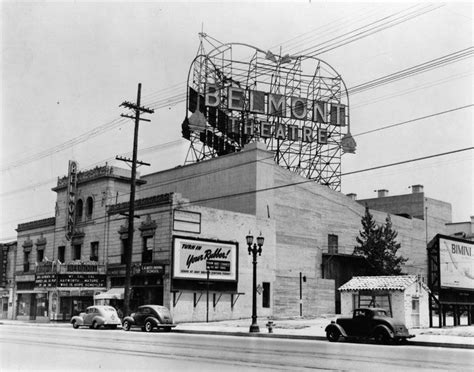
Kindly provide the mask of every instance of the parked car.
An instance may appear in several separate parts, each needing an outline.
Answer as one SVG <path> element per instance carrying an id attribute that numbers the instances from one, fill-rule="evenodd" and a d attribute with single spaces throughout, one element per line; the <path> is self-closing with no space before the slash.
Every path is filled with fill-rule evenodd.
<path id="1" fill-rule="evenodd" d="M 379 343 L 388 343 L 392 341 L 405 342 L 406 340 L 415 336 L 409 334 L 408 330 L 403 322 L 397 321 L 387 315 L 386 310 L 381 308 L 359 308 L 354 310 L 351 317 L 339 317 L 336 321 L 332 321 L 325 329 L 327 338 L 330 342 L 336 342 L 342 337 L 347 338 L 359 338 L 374 339 Z"/>
<path id="2" fill-rule="evenodd" d="M 117 328 L 117 326 L 121 325 L 121 321 L 116 311 L 113 307 L 109 306 L 101 306 L 97 305 L 87 307 L 86 311 L 82 312 L 78 315 L 71 318 L 71 322 L 73 326 L 73 328 L 77 329 L 81 326 L 88 326 L 95 329 L 102 327 L 113 328 Z"/>
<path id="3" fill-rule="evenodd" d="M 142 331 L 151 332 L 155 328 L 162 329 L 168 332 L 177 325 L 173 323 L 173 320 L 171 314 L 168 308 L 158 305 L 145 305 L 138 307 L 137 311 L 129 316 L 127 316 L 123 319 L 122 326 L 125 331 L 129 331 L 133 327 L 141 327 Z"/>

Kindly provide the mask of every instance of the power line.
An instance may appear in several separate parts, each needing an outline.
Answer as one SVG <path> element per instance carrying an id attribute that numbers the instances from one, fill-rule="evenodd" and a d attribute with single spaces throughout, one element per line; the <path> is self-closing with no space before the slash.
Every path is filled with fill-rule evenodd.
<path id="1" fill-rule="evenodd" d="M 353 137 L 359 136 L 379 131 L 391 128 L 410 123 L 418 121 L 437 116 L 456 111 L 460 110 L 474 106 L 474 104 L 470 104 L 468 105 L 467 105 L 451 109 L 420 117 L 390 125 L 363 132 L 355 134 L 353 134 Z"/>
<path id="2" fill-rule="evenodd" d="M 450 64 L 469 57 L 474 54 L 474 48 L 470 47 L 452 53 L 402 70 L 369 81 L 349 88 L 348 93 L 353 95 L 353 94 L 357 93 L 393 82 L 411 76 Z"/>
<path id="3" fill-rule="evenodd" d="M 433 117 L 468 108 L 474 106 L 471 104 L 436 113 L 393 124 L 364 132 L 353 134 L 353 137 L 360 136 L 371 133 L 387 129 L 414 122 Z M 156 151 L 160 151 L 166 148 L 174 146 L 180 144 L 182 140 L 176 140 L 153 146 L 145 148 L 139 151 L 139 154 L 142 155 L 148 153 L 152 153 Z M 8 196 L 27 191 L 36 187 L 45 185 L 52 182 L 56 180 L 56 177 L 46 181 L 25 187 L 15 190 L 0 194 L 0 197 Z M 113 158 L 109 158 L 102 161 L 93 164 L 85 167 L 90 167 L 101 164 L 106 161 L 114 159 Z M 126 156 L 131 153 L 125 153 L 120 155 Z"/>
<path id="4" fill-rule="evenodd" d="M 456 153 L 461 152 L 472 150 L 474 149 L 474 147 L 469 147 L 463 149 L 455 150 L 443 153 L 440 153 L 423 157 L 392 163 L 385 165 L 373 167 L 355 171 L 343 173 L 340 175 L 343 176 L 359 173 L 375 170 L 389 167 L 404 164 L 410 163 L 422 160 L 448 155 Z"/>
<path id="5" fill-rule="evenodd" d="M 303 179 L 303 180 L 294 182 L 255 190 L 251 190 L 242 192 L 223 195 L 206 198 L 190 201 L 183 202 L 183 205 L 194 205 L 206 202 L 218 200 L 233 197 L 237 197 L 251 194 L 279 189 L 310 183 L 314 183 L 314 180 Z M 371 171 L 403 164 L 415 162 L 432 158 L 444 156 L 466 151 L 473 150 L 474 147 L 467 147 L 469 148 L 460 149 L 413 159 L 410 159 L 394 163 L 354 171 L 341 174 L 342 176 Z M 150 189 L 165 185 L 158 183 L 147 188 Z M 171 180 L 166 183 L 171 183 L 180 182 L 178 180 Z M 94 221 L 106 218 L 104 217 L 98 217 Z M 200 177 L 202 174 L 190 177 L 188 178 Z M 58 228 L 57 232 L 63 230 L 63 228 Z M 6 240 L 12 240 L 9 236 L 8 238 L 3 238 Z M 186 177 L 179 180 L 181 181 L 188 179 Z M 238 164 L 235 167 L 241 166 L 245 164 Z M 213 172 L 219 172 L 222 170 L 214 170 Z M 139 191 L 145 191 L 145 187 L 144 189 Z M 127 195 L 125 193 L 122 197 Z M 127 218 L 120 218 L 125 220 Z M 52 231 L 57 231 L 53 229 Z"/>
<path id="6" fill-rule="evenodd" d="M 40 159 L 46 157 L 82 142 L 84 142 L 91 138 L 101 134 L 125 123 L 119 118 L 96 128 L 80 136 L 74 138 L 66 142 L 41 152 L 8 164 L 4 167 L 0 169 L 0 173 L 18 166 L 26 164 Z M 176 95 L 158 100 L 149 104 L 153 109 L 157 109 L 176 104 L 185 101 L 186 95 L 176 94 Z M 404 22 L 412 18 L 439 8 L 440 6 L 433 9 L 428 6 L 410 13 L 404 16 L 410 18 L 396 19 Z M 405 11 L 402 11 L 397 13 L 384 17 L 376 21 L 337 37 L 340 38 L 344 36 L 381 22 L 395 17 Z M 338 47 L 348 44 L 346 43 L 336 46 Z M 173 90 L 176 88 L 165 88 L 165 90 L 169 89 Z M 407 11 L 414 7 L 411 7 L 407 9 Z M 317 53 L 322 53 L 325 51 L 320 51 Z M 373 83 L 368 81 L 366 84 Z M 324 45 L 326 42 L 318 45 Z M 159 94 L 163 94 L 161 90 Z M 381 29 L 376 32 L 379 32 L 383 29 Z"/>

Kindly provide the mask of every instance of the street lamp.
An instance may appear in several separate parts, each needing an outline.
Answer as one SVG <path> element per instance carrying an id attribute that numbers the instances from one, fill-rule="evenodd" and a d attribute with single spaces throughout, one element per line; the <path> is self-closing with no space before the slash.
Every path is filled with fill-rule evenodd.
<path id="1" fill-rule="evenodd" d="M 262 248 L 264 241 L 264 237 L 260 234 L 257 238 L 257 243 L 253 243 L 254 238 L 250 233 L 246 237 L 247 242 L 249 255 L 252 254 L 253 256 L 253 278 L 252 301 L 252 323 L 249 330 L 252 333 L 259 332 L 259 328 L 257 322 L 256 293 L 257 295 L 257 272 L 256 268 L 257 262 L 257 252 L 261 257 Z"/>

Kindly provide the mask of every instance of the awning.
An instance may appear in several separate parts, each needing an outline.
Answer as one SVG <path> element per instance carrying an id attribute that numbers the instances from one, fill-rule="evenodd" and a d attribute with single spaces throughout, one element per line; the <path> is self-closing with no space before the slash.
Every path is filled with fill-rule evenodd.
<path id="1" fill-rule="evenodd" d="M 107 291 L 94 296 L 95 301 L 96 300 L 105 299 L 112 299 L 123 300 L 124 298 L 124 288 L 112 288 Z"/>

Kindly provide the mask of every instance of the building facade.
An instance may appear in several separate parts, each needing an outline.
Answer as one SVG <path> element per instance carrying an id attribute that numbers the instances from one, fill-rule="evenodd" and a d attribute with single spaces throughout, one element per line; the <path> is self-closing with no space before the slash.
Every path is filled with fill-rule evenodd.
<path id="1" fill-rule="evenodd" d="M 280 317 L 334 313 L 336 309 L 337 280 L 329 274 L 327 259 L 335 255 L 348 257 L 352 254 L 365 209 L 363 203 L 284 169 L 274 163 L 272 154 L 260 142 L 247 145 L 243 151 L 212 159 L 143 176 L 138 180 L 135 208 L 136 216 L 131 269 L 131 307 L 151 302 L 169 307 L 176 321 L 216 320 L 249 317 L 252 300 L 252 258 L 247 251 L 246 234 L 265 236 L 262 254 L 258 258 L 258 315 L 265 317 L 269 316 Z M 130 185 L 130 172 L 108 165 L 78 173 L 74 197 L 75 217 L 71 237 L 67 237 L 70 196 L 67 177 L 60 178 L 54 190 L 57 194 L 56 217 L 19 225 L 16 264 L 17 318 L 67 320 L 77 311 L 92 303 L 97 296 L 108 292 L 119 307 L 125 281 L 124 253 L 128 237 L 127 215 Z M 409 258 L 405 272 L 426 277 L 426 237 L 443 230 L 444 223 L 450 222 L 450 205 L 440 202 L 439 213 L 436 218 L 423 218 L 384 207 L 370 209 L 377 223 L 383 223 L 389 212 L 401 245 L 400 254 Z"/>
<path id="2" fill-rule="evenodd" d="M 455 236 L 459 238 L 474 241 L 474 216 L 471 216 L 469 221 L 452 223 L 448 223 L 446 227 L 447 229 L 447 234 Z"/>
<path id="3" fill-rule="evenodd" d="M 15 276 L 14 265 L 17 245 L 16 241 L 0 244 L 0 315 L 0 319 L 12 319 L 14 311 L 13 304 L 14 304 Z"/>

